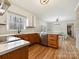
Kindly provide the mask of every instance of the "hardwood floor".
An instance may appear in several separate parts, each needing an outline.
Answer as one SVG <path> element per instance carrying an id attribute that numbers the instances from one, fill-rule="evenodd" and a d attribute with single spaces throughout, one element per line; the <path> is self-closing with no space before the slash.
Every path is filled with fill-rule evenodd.
<path id="1" fill-rule="evenodd" d="M 79 59 L 79 50 L 77 48 L 76 50 L 75 44 L 75 40 L 71 39 L 66 39 L 68 40 L 62 41 L 63 43 L 62 42 L 59 49 L 55 49 L 50 47 L 46 47 L 38 44 L 32 45 L 34 46 L 29 47 L 29 59 Z"/>

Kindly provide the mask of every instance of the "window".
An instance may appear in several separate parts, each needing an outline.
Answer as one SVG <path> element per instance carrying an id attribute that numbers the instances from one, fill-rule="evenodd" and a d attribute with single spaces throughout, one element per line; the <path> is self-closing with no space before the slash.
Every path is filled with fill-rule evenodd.
<path id="1" fill-rule="evenodd" d="M 10 30 L 14 31 L 15 30 L 16 31 L 17 30 L 21 31 L 25 29 L 26 25 L 26 22 L 27 18 L 21 15 L 16 14 L 12 12 L 8 12 L 7 15 L 7 29 Z"/>

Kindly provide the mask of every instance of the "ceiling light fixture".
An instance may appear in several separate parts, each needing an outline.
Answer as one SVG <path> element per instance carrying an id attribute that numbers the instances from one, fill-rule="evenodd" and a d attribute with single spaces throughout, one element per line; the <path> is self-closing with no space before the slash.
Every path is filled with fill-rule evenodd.
<path id="1" fill-rule="evenodd" d="M 0 0 L 0 16 L 2 16 L 11 4 L 10 3 L 8 0 Z"/>
<path id="2" fill-rule="evenodd" d="M 49 0 L 40 0 L 40 2 L 43 6 L 44 5 L 48 4 Z"/>
<path id="3" fill-rule="evenodd" d="M 59 22 L 59 18 L 58 19 L 57 17 L 56 22 Z"/>
<path id="4" fill-rule="evenodd" d="M 59 18 L 57 18 L 55 23 L 53 24 L 57 25 L 61 25 L 59 23 Z"/>

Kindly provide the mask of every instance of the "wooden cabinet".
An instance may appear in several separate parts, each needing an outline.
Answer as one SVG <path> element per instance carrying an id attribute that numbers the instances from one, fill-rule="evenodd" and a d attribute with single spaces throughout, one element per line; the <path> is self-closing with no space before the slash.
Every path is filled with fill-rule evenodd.
<path id="1" fill-rule="evenodd" d="M 48 34 L 48 46 L 56 48 L 58 48 L 58 35 L 56 34 Z"/>
<path id="2" fill-rule="evenodd" d="M 60 35 L 56 34 L 48 34 L 46 35 L 42 35 L 41 38 L 41 44 L 47 46 L 57 48 L 59 47 L 58 41 L 59 43 L 58 39 L 59 40 L 58 36 Z"/>
<path id="3" fill-rule="evenodd" d="M 41 37 L 37 34 L 39 33 L 31 33 L 33 34 L 28 34 L 16 35 L 14 36 L 21 38 L 25 40 L 30 41 L 31 44 L 41 43 L 41 45 L 50 46 L 51 47 L 58 48 L 59 46 L 58 41 L 59 43 L 59 37 L 58 39 L 59 35 L 57 34 L 47 34 L 43 35 L 45 34 L 41 35 Z"/>
<path id="4" fill-rule="evenodd" d="M 30 46 L 31 44 L 40 43 L 40 39 L 41 39 L 39 34 L 37 33 L 30 33 L 32 34 L 27 34 L 15 35 L 15 37 L 18 37 L 22 39 L 30 42 Z"/>
<path id="5" fill-rule="evenodd" d="M 0 56 L 0 59 L 28 59 L 28 47 L 24 46 L 26 47 L 23 47 L 14 51 L 8 53 L 4 55 Z"/>

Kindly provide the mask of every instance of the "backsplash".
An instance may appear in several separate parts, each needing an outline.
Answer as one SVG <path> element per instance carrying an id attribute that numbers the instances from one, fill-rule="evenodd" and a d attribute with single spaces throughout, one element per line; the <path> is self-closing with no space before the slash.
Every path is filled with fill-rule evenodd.
<path id="1" fill-rule="evenodd" d="M 9 34 L 18 34 L 18 32 L 16 31 L 11 31 L 7 30 L 6 25 L 0 25 L 0 35 Z M 37 31 L 36 28 L 28 28 L 30 29 L 25 29 L 27 30 L 20 32 L 23 33 L 33 33 Z"/>

